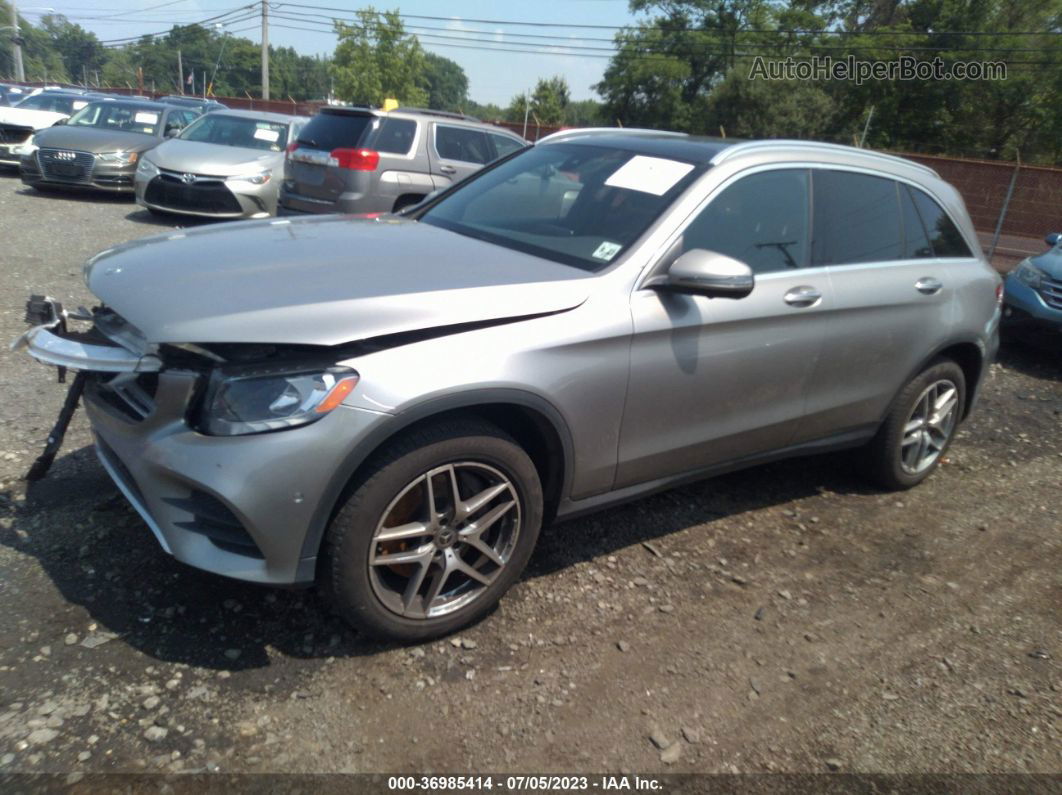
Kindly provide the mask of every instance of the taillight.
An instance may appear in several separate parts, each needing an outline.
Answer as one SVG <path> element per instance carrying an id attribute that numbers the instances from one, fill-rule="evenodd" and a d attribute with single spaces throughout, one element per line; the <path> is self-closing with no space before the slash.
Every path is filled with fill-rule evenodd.
<path id="1" fill-rule="evenodd" d="M 362 171 L 374 171 L 379 165 L 379 152 L 369 149 L 362 149 L 338 148 L 331 151 L 330 156 L 334 159 L 337 166 L 346 169 Z"/>
<path id="2" fill-rule="evenodd" d="M 996 290 L 996 299 L 997 305 L 1002 305 L 1004 296 L 1004 285 L 1001 283 L 997 283 Z"/>
<path id="3" fill-rule="evenodd" d="M 285 153 L 288 154 L 292 153 L 298 146 L 298 141 L 291 141 L 285 148 Z"/>

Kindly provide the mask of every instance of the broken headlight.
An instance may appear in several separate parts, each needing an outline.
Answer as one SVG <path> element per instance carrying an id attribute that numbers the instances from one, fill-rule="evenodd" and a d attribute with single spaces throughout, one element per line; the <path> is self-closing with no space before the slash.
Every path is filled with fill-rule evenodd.
<path id="1" fill-rule="evenodd" d="M 288 429 L 315 422 L 337 408 L 358 382 L 358 374 L 347 367 L 332 367 L 302 371 L 279 370 L 275 367 L 255 367 L 227 373 L 216 369 L 208 388 L 199 422 L 200 430 L 210 435 L 241 435 Z"/>

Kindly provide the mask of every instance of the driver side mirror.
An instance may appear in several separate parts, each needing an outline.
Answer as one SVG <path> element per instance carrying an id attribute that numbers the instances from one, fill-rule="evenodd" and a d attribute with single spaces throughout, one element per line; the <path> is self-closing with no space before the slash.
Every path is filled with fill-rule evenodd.
<path id="1" fill-rule="evenodd" d="M 645 284 L 650 288 L 722 298 L 743 298 L 751 293 L 755 285 L 754 273 L 746 263 L 716 252 L 700 249 L 693 249 L 683 254 L 672 263 L 666 274 L 655 277 Z"/>
<path id="2" fill-rule="evenodd" d="M 171 126 L 167 126 L 163 135 L 167 138 L 172 138 L 177 136 L 181 132 L 181 128 L 177 126 L 173 125 Z"/>
<path id="3" fill-rule="evenodd" d="M 1056 246 L 1062 238 L 1062 233 L 1056 232 L 1047 234 L 1044 239 L 1046 244 L 1051 247 Z"/>

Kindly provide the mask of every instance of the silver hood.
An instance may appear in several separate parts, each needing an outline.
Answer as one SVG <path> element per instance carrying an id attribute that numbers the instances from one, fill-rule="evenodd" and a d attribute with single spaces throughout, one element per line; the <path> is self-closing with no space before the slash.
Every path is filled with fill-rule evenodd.
<path id="1" fill-rule="evenodd" d="M 267 169 L 281 170 L 283 165 L 284 151 L 278 152 L 177 139 L 169 139 L 158 146 L 146 157 L 160 168 L 174 171 L 216 176 L 234 176 Z"/>
<path id="2" fill-rule="evenodd" d="M 86 266 L 86 283 L 97 297 L 141 331 L 149 343 L 255 343 L 333 345 L 397 333 L 570 310 L 586 300 L 589 273 L 419 223 L 402 220 L 364 220 L 342 215 L 320 217 L 252 221 L 182 231 L 131 242 L 96 255 Z"/>

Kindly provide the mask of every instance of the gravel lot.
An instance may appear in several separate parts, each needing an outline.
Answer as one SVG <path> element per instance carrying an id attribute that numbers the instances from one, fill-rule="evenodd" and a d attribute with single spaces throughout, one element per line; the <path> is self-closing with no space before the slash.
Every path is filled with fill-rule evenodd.
<path id="1" fill-rule="evenodd" d="M 329 615 L 311 592 L 266 590 L 201 574 L 168 558 L 112 485 L 92 454 L 87 425 L 80 411 L 50 477 L 28 491 L 20 478 L 39 451 L 64 396 L 51 370 L 4 349 L 0 366 L 0 672 L 0 773 L 152 771 L 633 772 L 1062 772 L 1062 648 L 1059 619 L 1062 602 L 1062 363 L 1058 348 L 1041 350 L 1008 343 L 991 372 L 979 410 L 964 427 L 946 463 L 925 486 L 901 495 L 876 493 L 854 477 L 846 455 L 779 463 L 697 484 L 547 531 L 525 578 L 487 620 L 457 637 L 414 649 L 367 644 Z M 90 306 L 80 273 L 82 261 L 100 248 L 167 229 L 127 200 L 32 193 L 11 175 L 0 175 L 0 335 L 6 342 L 22 331 L 22 303 L 32 290 Z"/>

